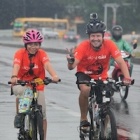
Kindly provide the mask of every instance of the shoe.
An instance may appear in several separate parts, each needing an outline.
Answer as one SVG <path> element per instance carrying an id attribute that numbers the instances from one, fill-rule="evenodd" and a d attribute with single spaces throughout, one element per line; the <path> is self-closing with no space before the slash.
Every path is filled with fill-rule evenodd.
<path id="1" fill-rule="evenodd" d="M 18 140 L 25 140 L 25 138 L 23 134 L 19 134 L 18 136 Z"/>
<path id="2" fill-rule="evenodd" d="M 80 132 L 83 134 L 88 134 L 90 130 L 90 123 L 86 120 L 84 120 L 80 122 Z"/>
<path id="3" fill-rule="evenodd" d="M 21 128 L 23 117 L 24 117 L 23 114 L 18 113 L 15 117 L 14 122 L 14 127 L 17 128 Z"/>

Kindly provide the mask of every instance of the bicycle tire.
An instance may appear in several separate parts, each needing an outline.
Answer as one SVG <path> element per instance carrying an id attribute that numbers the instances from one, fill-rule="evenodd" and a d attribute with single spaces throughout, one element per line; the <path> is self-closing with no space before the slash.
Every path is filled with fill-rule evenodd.
<path id="1" fill-rule="evenodd" d="M 39 140 L 44 140 L 44 136 L 43 123 L 43 117 L 42 112 L 38 111 L 37 113 L 36 111 L 37 122 L 37 126 L 39 134 Z"/>
<path id="2" fill-rule="evenodd" d="M 31 123 L 32 136 L 32 140 L 37 140 L 37 119 L 35 115 L 34 116 L 34 117 L 30 119 Z"/>
<path id="3" fill-rule="evenodd" d="M 25 128 L 24 126 L 25 132 L 25 140 L 32 140 L 31 135 L 30 124 L 31 126 L 30 122 L 30 118 L 29 120 L 30 117 L 29 114 L 26 114 L 24 121 L 25 125 L 24 124 Z"/>
<path id="4" fill-rule="evenodd" d="M 101 118 L 100 131 L 99 140 L 117 140 L 117 130 L 115 117 L 113 112 L 112 109 L 108 109 L 110 110 L 106 110 L 108 111 L 105 113 L 103 118 Z M 109 125 L 110 127 L 110 128 L 108 127 Z M 107 125 L 106 123 L 107 121 Z"/>
<path id="5" fill-rule="evenodd" d="M 123 88 L 125 88 L 123 93 L 123 91 L 122 90 L 124 89 L 121 89 L 120 90 L 120 95 L 122 100 L 124 100 L 128 97 L 129 87 L 127 86 L 123 86 Z"/>
<path id="6" fill-rule="evenodd" d="M 90 140 L 94 140 L 94 117 L 93 112 L 94 114 L 94 107 L 92 102 L 89 108 L 89 112 L 90 126 L 89 139 Z"/>
<path id="7" fill-rule="evenodd" d="M 121 86 L 119 89 L 121 99 L 124 100 L 128 97 L 129 87 L 130 86 Z M 123 75 L 119 75 L 120 79 L 123 80 L 124 76 Z"/>

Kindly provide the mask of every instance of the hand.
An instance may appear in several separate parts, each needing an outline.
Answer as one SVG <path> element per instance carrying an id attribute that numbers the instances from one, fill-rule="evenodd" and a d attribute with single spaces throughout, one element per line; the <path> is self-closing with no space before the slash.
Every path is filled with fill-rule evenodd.
<path id="1" fill-rule="evenodd" d="M 74 54 L 75 48 L 69 48 L 71 49 L 67 49 L 68 54 L 67 54 L 66 58 L 67 56 L 67 60 L 69 64 L 73 64 L 75 59 L 74 58 Z"/>
<path id="2" fill-rule="evenodd" d="M 123 81 L 124 85 L 131 85 L 132 80 L 129 78 L 124 78 Z"/>
<path id="3" fill-rule="evenodd" d="M 71 57 L 69 54 L 65 57 L 67 57 L 67 60 L 69 64 L 73 64 L 75 59 L 73 58 L 75 57 Z"/>
<path id="4" fill-rule="evenodd" d="M 60 81 L 60 78 L 56 75 L 52 77 L 52 81 L 57 83 L 58 82 Z"/>
<path id="5" fill-rule="evenodd" d="M 12 85 L 16 84 L 18 79 L 17 77 L 11 77 L 11 81 Z"/>
<path id="6" fill-rule="evenodd" d="M 66 49 L 68 54 L 71 54 L 69 55 L 74 56 L 74 52 L 75 52 L 76 47 L 76 46 L 69 49 L 68 48 Z"/>

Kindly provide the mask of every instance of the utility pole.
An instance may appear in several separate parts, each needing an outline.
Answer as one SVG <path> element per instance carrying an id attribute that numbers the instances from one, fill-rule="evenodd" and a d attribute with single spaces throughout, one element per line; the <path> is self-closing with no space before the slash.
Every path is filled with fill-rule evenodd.
<path id="1" fill-rule="evenodd" d="M 110 7 L 112 8 L 113 12 L 113 25 L 117 24 L 116 23 L 116 18 L 117 8 L 120 6 L 118 4 L 114 3 L 108 3 L 104 4 L 104 21 L 107 27 L 107 8 Z"/>

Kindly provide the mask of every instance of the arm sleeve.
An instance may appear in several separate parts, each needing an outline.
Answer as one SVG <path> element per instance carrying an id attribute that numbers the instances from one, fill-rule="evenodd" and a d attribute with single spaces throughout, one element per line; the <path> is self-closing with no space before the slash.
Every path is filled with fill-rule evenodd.
<path id="1" fill-rule="evenodd" d="M 41 60 L 43 64 L 50 61 L 49 58 L 48 54 L 44 51 L 41 51 Z"/>
<path id="2" fill-rule="evenodd" d="M 20 50 L 16 52 L 14 56 L 13 66 L 15 64 L 21 65 L 22 58 L 23 52 Z"/>

